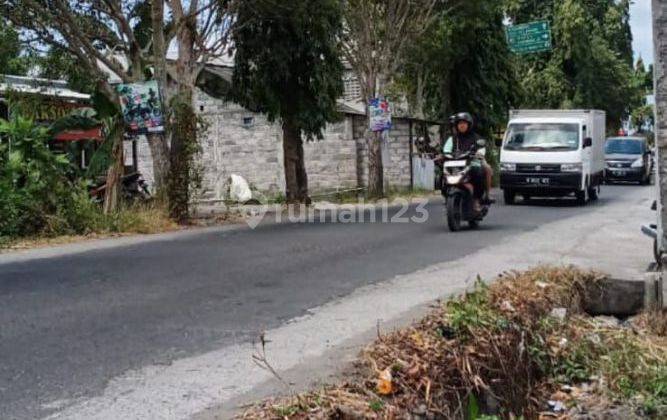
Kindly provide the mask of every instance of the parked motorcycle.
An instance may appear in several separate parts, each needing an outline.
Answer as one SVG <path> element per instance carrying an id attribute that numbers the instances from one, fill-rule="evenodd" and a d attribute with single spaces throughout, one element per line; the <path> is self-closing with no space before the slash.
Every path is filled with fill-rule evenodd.
<path id="1" fill-rule="evenodd" d="M 448 227 L 453 233 L 461 230 L 463 222 L 467 222 L 470 228 L 477 228 L 480 222 L 485 218 L 489 211 L 490 205 L 482 205 L 480 211 L 475 211 L 474 204 L 474 188 L 469 175 L 472 165 L 480 159 L 486 144 L 485 140 L 480 139 L 477 143 L 477 147 L 472 151 L 447 155 L 443 156 L 443 182 L 442 193 L 446 201 L 446 215 Z"/>
<path id="2" fill-rule="evenodd" d="M 135 172 L 121 177 L 121 195 L 125 202 L 141 202 L 151 200 L 151 194 L 149 190 L 148 184 L 139 172 Z M 103 203 L 104 199 L 106 187 L 106 180 L 104 179 L 89 191 L 95 202 Z"/>

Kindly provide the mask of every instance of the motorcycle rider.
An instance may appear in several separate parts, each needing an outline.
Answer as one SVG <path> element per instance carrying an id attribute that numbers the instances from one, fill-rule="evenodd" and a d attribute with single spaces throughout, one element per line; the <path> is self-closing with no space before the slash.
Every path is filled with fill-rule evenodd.
<path id="1" fill-rule="evenodd" d="M 450 117 L 450 121 L 452 125 L 453 136 L 448 138 L 443 147 L 443 152 L 445 155 L 449 154 L 467 152 L 473 150 L 477 147 L 477 141 L 481 138 L 474 130 L 474 120 L 471 114 L 467 112 L 461 112 Z M 492 183 L 493 172 L 491 167 L 485 161 L 484 156 L 478 155 L 478 159 L 473 161 L 469 172 L 474 191 L 474 208 L 477 212 L 481 211 L 481 204 L 491 204 L 490 195 L 490 190 Z"/>

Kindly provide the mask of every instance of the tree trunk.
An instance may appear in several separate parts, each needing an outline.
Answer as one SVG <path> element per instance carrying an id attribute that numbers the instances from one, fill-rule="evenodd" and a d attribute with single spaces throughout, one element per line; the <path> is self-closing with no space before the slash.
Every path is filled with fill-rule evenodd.
<path id="1" fill-rule="evenodd" d="M 151 3 L 151 17 L 153 33 L 152 39 L 153 45 L 154 76 L 157 83 L 163 105 L 164 106 L 170 103 L 170 98 L 167 79 L 166 58 L 166 51 L 164 31 L 164 1 L 155 1 Z M 165 199 L 170 169 L 170 153 L 169 149 L 170 127 L 166 120 L 163 134 L 148 134 L 147 138 L 152 157 L 154 181 L 154 192 L 160 199 Z"/>
<path id="2" fill-rule="evenodd" d="M 382 132 L 371 132 L 369 128 L 367 136 L 368 162 L 368 183 L 367 194 L 369 198 L 380 198 L 384 197 L 384 185 L 382 153 Z M 374 73 L 366 80 L 366 91 L 370 94 L 369 98 L 382 98 L 384 91 L 384 76 Z M 368 126 L 370 128 L 370 114 L 367 102 L 366 107 Z"/>
<path id="3" fill-rule="evenodd" d="M 155 195 L 159 197 L 163 197 L 165 188 L 166 188 L 169 174 L 170 163 L 169 156 L 169 149 L 166 138 L 166 134 L 161 134 L 154 133 L 146 135 L 148 142 L 152 157 L 154 188 Z"/>
<path id="4" fill-rule="evenodd" d="M 118 207 L 120 192 L 120 179 L 122 175 L 124 166 L 123 155 L 123 131 L 122 126 L 112 130 L 113 135 L 112 158 L 112 163 L 107 172 L 105 194 L 103 209 L 103 214 L 109 214 L 116 211 Z M 116 122 L 116 124 L 120 124 L 120 122 Z"/>
<path id="5" fill-rule="evenodd" d="M 414 102 L 414 112 L 413 117 L 420 119 L 425 119 L 424 105 L 425 101 L 425 70 L 423 65 L 420 67 L 416 77 L 416 88 Z"/>
<path id="6" fill-rule="evenodd" d="M 444 72 L 441 76 L 440 85 L 441 100 L 440 109 L 441 119 L 446 120 L 450 116 L 452 112 L 451 107 L 451 93 L 450 78 L 448 72 Z"/>
<path id="7" fill-rule="evenodd" d="M 368 194 L 369 198 L 382 198 L 384 195 L 384 173 L 382 157 L 382 132 L 369 132 L 367 143 L 368 147 Z"/>
<path id="8" fill-rule="evenodd" d="M 306 204 L 310 204 L 311 200 L 309 196 L 308 187 L 308 180 L 307 173 L 305 165 L 305 160 L 303 144 L 303 140 L 299 132 L 297 147 L 297 154 L 298 158 L 297 165 L 297 177 L 299 192 L 299 201 Z"/>
<path id="9" fill-rule="evenodd" d="M 178 102 L 174 104 L 174 126 L 172 132 L 172 141 L 170 159 L 170 176 L 168 192 L 170 216 L 179 223 L 183 224 L 187 223 L 189 216 L 189 207 L 193 149 L 196 145 L 197 119 L 190 102 L 181 102 L 179 97 Z"/>
<path id="10" fill-rule="evenodd" d="M 171 133 L 170 162 L 170 179 L 168 191 L 170 216 L 180 223 L 186 223 L 189 217 L 190 186 L 192 179 L 192 162 L 197 142 L 197 120 L 193 105 L 197 64 L 194 54 L 194 39 L 196 35 L 196 16 L 184 17 L 177 34 L 178 56 L 176 63 L 176 70 L 178 83 L 178 95 L 172 102 L 174 115 Z"/>
<path id="11" fill-rule="evenodd" d="M 291 204 L 296 203 L 309 203 L 310 199 L 308 195 L 308 183 L 304 157 L 303 142 L 300 128 L 292 122 L 288 121 L 283 121 L 283 143 L 284 165 L 286 188 L 286 201 Z"/>

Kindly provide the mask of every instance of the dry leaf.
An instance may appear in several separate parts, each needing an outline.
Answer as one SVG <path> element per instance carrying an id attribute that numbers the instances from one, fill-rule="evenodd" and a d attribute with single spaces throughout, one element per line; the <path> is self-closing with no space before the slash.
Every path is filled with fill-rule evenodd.
<path id="1" fill-rule="evenodd" d="M 377 392 L 381 395 L 389 395 L 393 393 L 393 389 L 392 376 L 390 369 L 386 369 L 380 373 L 377 383 Z"/>

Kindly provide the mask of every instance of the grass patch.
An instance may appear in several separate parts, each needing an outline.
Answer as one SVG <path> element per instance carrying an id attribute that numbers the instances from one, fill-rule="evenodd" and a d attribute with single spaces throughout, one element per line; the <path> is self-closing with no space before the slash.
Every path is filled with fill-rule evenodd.
<path id="1" fill-rule="evenodd" d="M 180 226 L 170 219 L 166 210 L 158 204 L 152 203 L 146 203 L 124 207 L 109 215 L 104 215 L 97 209 L 92 213 L 87 213 L 85 227 L 78 233 L 70 229 L 63 229 L 56 218 L 51 219 L 52 228 L 44 230 L 41 235 L 20 238 L 0 237 L 0 249 L 15 250 L 37 248 L 47 246 L 77 242 L 93 239 L 99 239 L 136 234 L 153 234 L 178 230 Z"/>
<path id="2" fill-rule="evenodd" d="M 119 233 L 152 234 L 179 229 L 178 225 L 169 217 L 165 209 L 157 205 L 148 204 L 146 205 L 136 205 L 121 209 L 117 212 L 107 216 L 102 216 L 101 224 L 99 228 L 98 232 Z"/>

